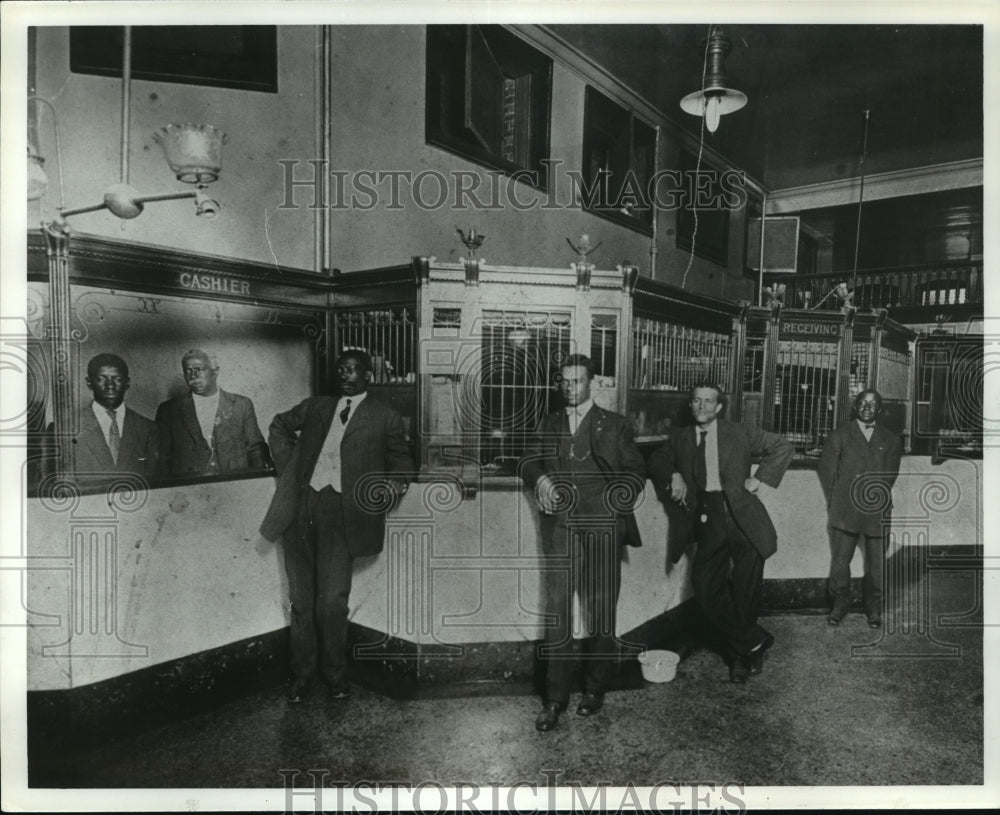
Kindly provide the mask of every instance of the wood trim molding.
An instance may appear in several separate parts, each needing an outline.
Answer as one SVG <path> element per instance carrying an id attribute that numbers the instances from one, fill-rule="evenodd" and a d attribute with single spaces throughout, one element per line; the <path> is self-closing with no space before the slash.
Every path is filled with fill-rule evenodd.
<path id="1" fill-rule="evenodd" d="M 925 193 L 979 186 L 983 185 L 983 158 L 976 158 L 872 175 L 864 178 L 864 200 L 869 201 Z M 784 189 L 768 193 L 766 214 L 773 215 L 854 203 L 859 201 L 861 186 L 860 176 L 824 183 Z"/>
<path id="2" fill-rule="evenodd" d="M 129 290 L 164 293 L 240 302 L 277 304 L 313 310 L 347 304 L 361 292 L 390 288 L 392 295 L 380 298 L 385 302 L 410 301 L 416 288 L 410 265 L 342 274 L 322 275 L 298 269 L 204 254 L 185 252 L 165 247 L 111 239 L 75 232 L 69 244 L 69 272 L 71 282 Z M 48 258 L 43 234 L 38 231 L 29 231 L 27 237 L 28 278 L 43 281 L 48 276 Z"/>

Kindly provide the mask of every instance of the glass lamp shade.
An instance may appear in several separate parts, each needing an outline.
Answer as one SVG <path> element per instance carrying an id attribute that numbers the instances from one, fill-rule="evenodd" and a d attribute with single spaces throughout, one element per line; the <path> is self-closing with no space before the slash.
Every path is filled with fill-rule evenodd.
<path id="1" fill-rule="evenodd" d="M 694 92 L 684 97 L 680 102 L 681 109 L 692 115 L 699 116 L 705 116 L 707 129 L 712 133 L 716 132 L 721 116 L 738 111 L 746 105 L 748 100 L 747 96 L 740 91 L 723 87 L 718 87 Z"/>
<path id="2" fill-rule="evenodd" d="M 27 157 L 28 162 L 27 169 L 27 201 L 35 201 L 41 199 L 46 193 L 48 185 L 48 180 L 43 168 L 44 159 L 33 153 L 29 146 Z"/>
<path id="3" fill-rule="evenodd" d="M 226 134 L 212 125 L 178 124 L 172 123 L 161 128 L 153 134 L 153 138 L 163 149 L 167 161 L 178 180 L 186 183 L 199 184 L 207 184 L 217 180 L 221 167 L 221 148 L 226 139 Z"/>

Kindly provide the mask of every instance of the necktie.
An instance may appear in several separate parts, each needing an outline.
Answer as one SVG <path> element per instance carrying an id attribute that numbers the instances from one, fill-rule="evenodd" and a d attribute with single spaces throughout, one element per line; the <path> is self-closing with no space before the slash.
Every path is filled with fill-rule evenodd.
<path id="1" fill-rule="evenodd" d="M 568 411 L 562 410 L 561 415 L 558 432 L 558 453 L 561 460 L 565 462 L 571 457 L 571 453 L 572 435 L 569 420 Z"/>
<path id="2" fill-rule="evenodd" d="M 702 492 L 706 489 L 707 479 L 706 445 L 705 438 L 707 434 L 707 430 L 698 429 L 699 436 L 694 464 L 694 471 L 697 489 Z"/>
<path id="3" fill-rule="evenodd" d="M 108 441 L 108 445 L 113 462 L 117 464 L 120 446 L 121 437 L 117 421 L 117 414 L 115 410 L 111 409 L 106 409 L 111 419 Z"/>
<path id="4" fill-rule="evenodd" d="M 346 425 L 350 414 L 351 403 L 351 399 L 347 398 L 345 408 L 340 412 L 339 417 L 342 424 Z"/>

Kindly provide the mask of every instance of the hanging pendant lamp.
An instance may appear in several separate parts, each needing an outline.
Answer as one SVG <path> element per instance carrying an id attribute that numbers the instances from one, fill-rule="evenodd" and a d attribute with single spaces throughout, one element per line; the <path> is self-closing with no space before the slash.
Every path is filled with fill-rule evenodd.
<path id="1" fill-rule="evenodd" d="M 703 87 L 699 90 L 684 96 L 680 103 L 682 110 L 694 116 L 704 116 L 706 129 L 711 133 L 716 132 L 721 116 L 735 112 L 743 108 L 748 103 L 748 97 L 740 91 L 729 87 L 728 80 L 723 71 L 723 62 L 731 50 L 731 42 L 724 34 L 721 28 L 713 28 L 705 44 L 705 59 L 703 74 Z"/>

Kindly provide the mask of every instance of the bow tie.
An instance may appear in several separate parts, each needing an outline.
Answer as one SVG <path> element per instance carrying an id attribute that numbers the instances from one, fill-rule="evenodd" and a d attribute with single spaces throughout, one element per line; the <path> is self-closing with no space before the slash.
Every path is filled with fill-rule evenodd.
<path id="1" fill-rule="evenodd" d="M 867 430 L 872 430 L 876 427 L 874 423 L 870 424 L 864 424 L 863 427 Z"/>

